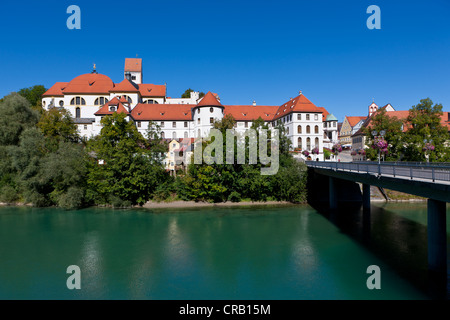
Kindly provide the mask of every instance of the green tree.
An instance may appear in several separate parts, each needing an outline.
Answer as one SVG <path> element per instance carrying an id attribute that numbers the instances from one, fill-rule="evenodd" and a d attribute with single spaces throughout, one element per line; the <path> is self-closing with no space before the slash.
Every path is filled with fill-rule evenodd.
<path id="1" fill-rule="evenodd" d="M 28 101 L 20 95 L 16 93 L 11 93 L 3 98 L 3 100 L 0 104 L 0 145 L 17 145 L 19 142 L 19 138 L 22 132 L 27 128 L 34 127 L 38 121 L 39 115 L 36 111 L 32 110 Z"/>
<path id="2" fill-rule="evenodd" d="M 406 124 L 408 128 L 405 139 L 406 141 L 406 160 L 413 161 L 424 161 L 426 160 L 423 148 L 425 144 L 424 140 L 431 140 L 435 148 L 431 153 L 429 157 L 430 161 L 446 161 L 450 160 L 449 148 L 446 147 L 446 143 L 449 139 L 448 129 L 441 124 L 441 119 L 443 106 L 440 104 L 434 104 L 430 98 L 420 100 L 420 103 L 410 108 Z"/>
<path id="3" fill-rule="evenodd" d="M 181 98 L 190 98 L 190 93 L 195 91 L 194 90 L 190 88 L 186 90 L 185 91 L 181 96 Z M 200 92 L 199 94 L 199 98 L 202 98 L 205 94 L 204 92 Z"/>
<path id="4" fill-rule="evenodd" d="M 77 131 L 77 127 L 74 123 L 71 116 L 70 112 L 68 110 L 61 108 L 51 108 L 51 109 L 42 113 L 39 121 L 37 124 L 37 126 L 45 136 L 49 138 L 57 144 L 60 141 L 73 142 L 77 142 L 81 140 L 81 139 Z"/>
<path id="5" fill-rule="evenodd" d="M 384 139 L 387 141 L 389 154 L 385 155 L 385 160 L 390 161 L 399 161 L 403 157 L 405 140 L 404 142 L 404 135 L 402 131 L 404 125 L 402 120 L 400 120 L 396 117 L 389 117 L 385 109 L 382 109 L 373 115 L 370 125 L 363 129 L 366 136 L 366 145 L 369 147 L 366 151 L 366 155 L 368 159 L 374 160 L 378 160 L 378 151 L 371 147 L 375 142 L 372 132 L 375 130 L 379 134 L 383 129 L 385 132 Z"/>
<path id="6" fill-rule="evenodd" d="M 166 175 L 161 164 L 152 157 L 152 153 L 146 142 L 133 123 L 125 119 L 126 115 L 122 113 L 115 113 L 110 116 L 105 116 L 101 121 L 103 127 L 99 136 L 90 142 L 90 151 L 104 164 L 101 164 L 93 158 L 90 162 L 88 177 L 88 187 L 87 198 L 96 203 L 101 203 L 141 205 L 148 201 L 158 185 L 166 179 Z"/>
<path id="7" fill-rule="evenodd" d="M 42 96 L 47 90 L 43 85 L 34 85 L 34 86 L 27 88 L 19 89 L 18 94 L 22 96 L 28 100 L 31 106 L 35 107 L 36 106 L 41 106 L 41 102 Z"/>

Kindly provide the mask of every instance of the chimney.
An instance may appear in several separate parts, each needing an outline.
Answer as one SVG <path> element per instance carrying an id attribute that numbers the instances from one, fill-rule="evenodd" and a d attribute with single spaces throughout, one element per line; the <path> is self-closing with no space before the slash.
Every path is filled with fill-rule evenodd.
<path id="1" fill-rule="evenodd" d="M 256 106 L 256 101 L 254 100 L 253 102 L 253 106 Z"/>

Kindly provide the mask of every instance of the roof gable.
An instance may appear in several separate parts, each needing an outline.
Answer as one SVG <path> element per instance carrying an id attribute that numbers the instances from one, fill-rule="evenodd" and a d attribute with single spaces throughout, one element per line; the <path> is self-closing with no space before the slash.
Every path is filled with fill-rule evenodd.
<path id="1" fill-rule="evenodd" d="M 208 92 L 201 100 L 197 105 L 198 107 L 205 106 L 214 106 L 223 107 L 223 106 L 217 99 L 209 90 Z"/>
<path id="2" fill-rule="evenodd" d="M 138 85 L 134 84 L 129 80 L 127 79 L 123 79 L 119 84 L 115 84 L 114 86 L 115 87 L 111 89 L 110 92 L 139 92 L 138 87 L 139 89 Z"/>

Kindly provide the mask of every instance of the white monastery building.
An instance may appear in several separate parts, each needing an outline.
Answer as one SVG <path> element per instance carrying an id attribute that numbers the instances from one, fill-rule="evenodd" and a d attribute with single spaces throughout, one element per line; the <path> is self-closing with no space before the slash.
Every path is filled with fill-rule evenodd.
<path id="1" fill-rule="evenodd" d="M 324 108 L 316 106 L 300 92 L 298 96 L 290 99 L 281 105 L 276 106 L 258 105 L 254 102 L 250 105 L 223 105 L 217 95 L 210 92 L 200 99 L 199 92 L 191 92 L 190 98 L 170 98 L 166 96 L 166 85 L 147 84 L 143 82 L 142 59 L 138 58 L 125 58 L 124 79 L 119 83 L 114 83 L 108 76 L 100 74 L 95 69 L 90 73 L 77 76 L 69 82 L 56 82 L 48 91 L 43 94 L 42 105 L 47 110 L 54 107 L 61 107 L 70 111 L 81 136 L 88 137 L 94 136 L 100 133 L 102 126 L 100 122 L 104 116 L 118 112 L 126 113 L 128 121 L 133 121 L 139 131 L 145 136 L 150 122 L 160 126 L 163 138 L 172 140 L 176 139 L 207 137 L 215 120 L 221 120 L 226 114 L 231 114 L 236 121 L 236 132 L 244 132 L 251 127 L 253 121 L 261 117 L 270 128 L 280 124 L 285 127 L 287 135 L 291 140 L 293 149 L 310 151 L 317 146 L 321 154 L 315 157 L 323 161 L 323 148 L 331 148 L 333 144 L 337 142 L 337 119 Z"/>

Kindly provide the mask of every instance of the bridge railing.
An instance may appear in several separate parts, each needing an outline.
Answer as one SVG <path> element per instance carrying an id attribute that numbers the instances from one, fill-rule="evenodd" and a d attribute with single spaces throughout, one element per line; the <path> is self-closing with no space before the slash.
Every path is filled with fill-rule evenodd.
<path id="1" fill-rule="evenodd" d="M 411 164 L 407 165 L 403 164 L 386 162 L 379 164 L 375 162 L 332 162 L 306 161 L 307 166 L 311 167 L 335 170 L 336 171 L 343 171 L 360 173 L 373 174 L 381 176 L 390 176 L 402 178 L 427 180 L 431 180 L 433 182 L 439 181 L 450 182 L 450 166 L 424 164 Z"/>

